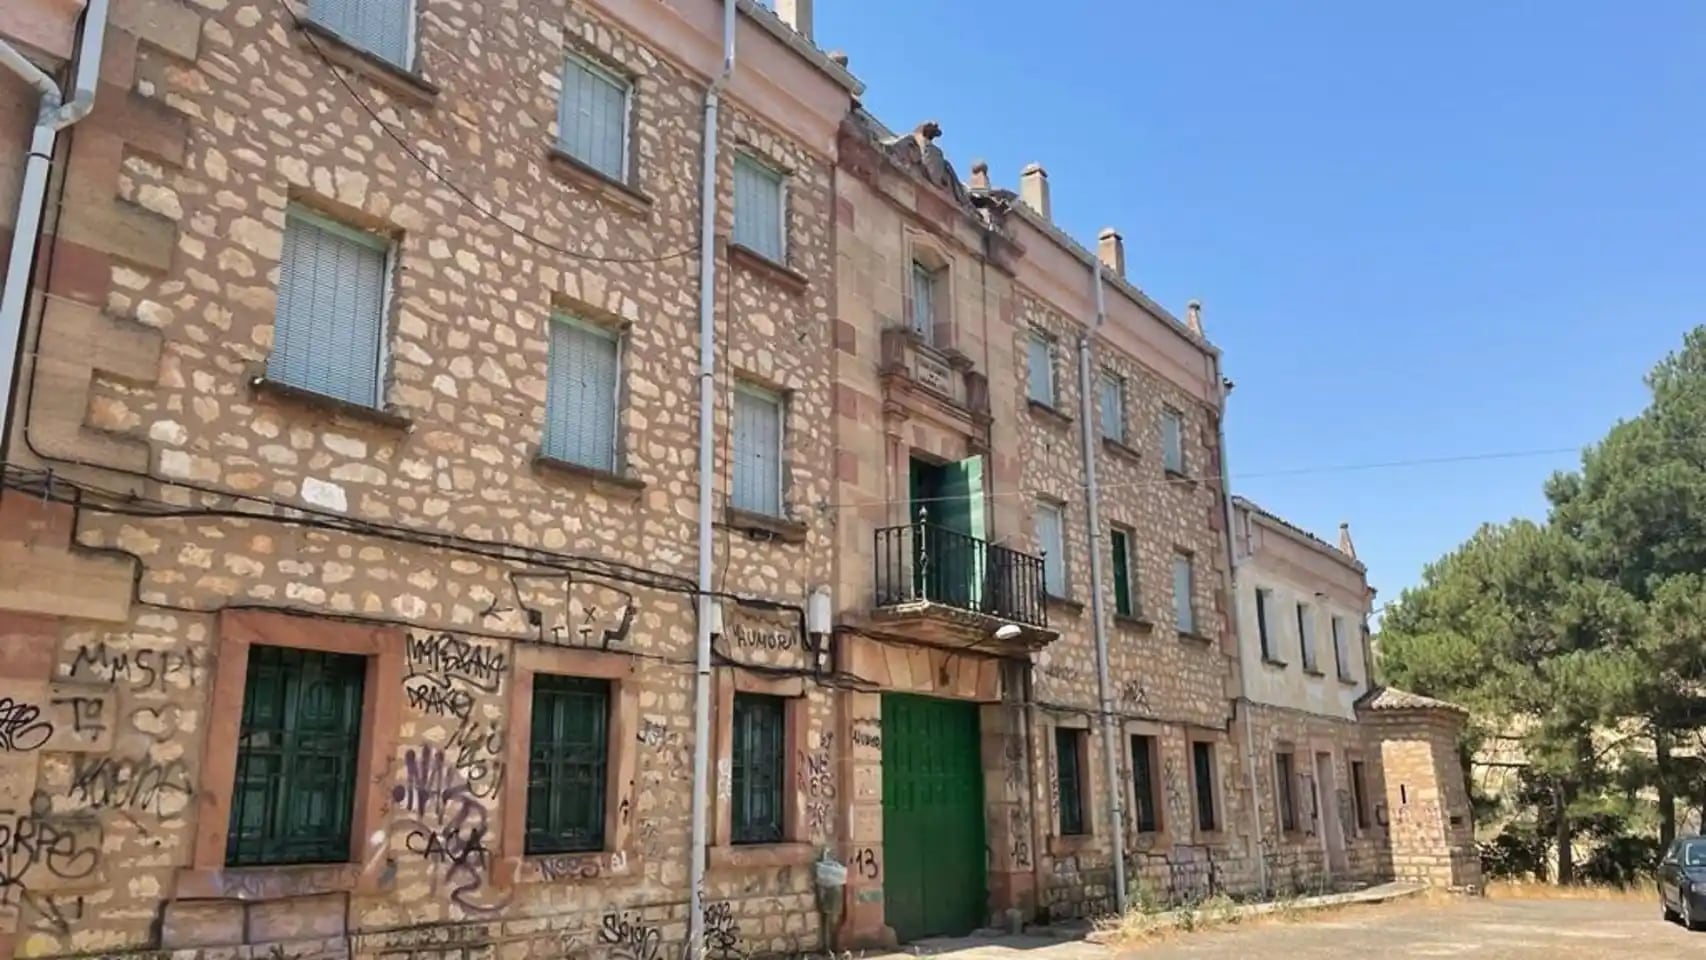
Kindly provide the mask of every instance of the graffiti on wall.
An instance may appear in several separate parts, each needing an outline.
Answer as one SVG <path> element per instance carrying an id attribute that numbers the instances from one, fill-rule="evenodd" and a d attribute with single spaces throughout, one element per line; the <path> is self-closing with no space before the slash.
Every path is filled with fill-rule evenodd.
<path id="1" fill-rule="evenodd" d="M 469 719 L 477 695 L 494 694 L 500 691 L 507 660 L 496 646 L 450 633 L 411 632 L 407 637 L 405 646 L 407 673 L 403 681 L 409 706 L 425 715 Z"/>
<path id="2" fill-rule="evenodd" d="M 637 613 L 634 594 L 616 585 L 580 575 L 561 573 L 511 573 L 510 578 L 518 609 L 523 613 L 537 643 L 548 645 L 607 650 L 624 646 L 628 643 Z"/>
<path id="3" fill-rule="evenodd" d="M 484 801 L 474 793 L 446 751 L 429 746 L 407 749 L 404 760 L 405 779 L 393 788 L 392 799 L 403 816 L 392 823 L 391 830 L 405 833 L 405 850 L 428 863 L 434 890 L 446 889 L 451 902 L 470 912 L 488 912 L 500 908 L 508 901 L 488 898 L 485 891 L 494 859 L 489 846 L 489 813 Z"/>
<path id="4" fill-rule="evenodd" d="M 658 960 L 662 936 L 659 928 L 631 913 L 611 910 L 603 915 L 599 930 L 599 941 L 610 948 L 609 955 L 613 960 Z"/>

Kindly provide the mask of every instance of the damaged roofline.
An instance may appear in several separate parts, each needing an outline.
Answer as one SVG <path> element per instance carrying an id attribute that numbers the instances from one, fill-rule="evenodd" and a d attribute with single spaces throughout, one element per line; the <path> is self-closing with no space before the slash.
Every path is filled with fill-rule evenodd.
<path id="1" fill-rule="evenodd" d="M 1304 529 L 1291 523 L 1242 496 L 1234 496 L 1233 501 L 1236 507 L 1243 509 L 1266 528 L 1273 530 L 1300 544 L 1325 555 L 1343 565 L 1356 571 L 1366 577 L 1367 572 L 1366 565 Z"/>

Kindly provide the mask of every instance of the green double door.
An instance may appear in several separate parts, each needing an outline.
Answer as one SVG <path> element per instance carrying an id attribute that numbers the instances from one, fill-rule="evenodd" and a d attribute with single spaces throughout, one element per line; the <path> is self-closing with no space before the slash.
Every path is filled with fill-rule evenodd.
<path id="1" fill-rule="evenodd" d="M 887 921 L 902 943 L 932 936 L 965 934 L 985 923 L 987 912 L 986 855 L 978 705 L 900 694 L 884 694 L 882 702 L 884 850 L 885 870 L 883 885 Z"/>

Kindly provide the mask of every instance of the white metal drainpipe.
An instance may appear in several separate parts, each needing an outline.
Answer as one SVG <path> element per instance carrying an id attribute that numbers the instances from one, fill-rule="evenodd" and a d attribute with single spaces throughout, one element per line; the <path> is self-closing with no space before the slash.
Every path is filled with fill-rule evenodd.
<path id="1" fill-rule="evenodd" d="M 1094 382 L 1091 374 L 1090 351 L 1093 330 L 1080 336 L 1078 345 L 1079 365 L 1080 418 L 1087 506 L 1086 516 L 1090 554 L 1091 586 L 1090 600 L 1095 648 L 1101 737 L 1103 745 L 1104 777 L 1110 821 L 1108 834 L 1112 840 L 1116 906 L 1121 915 L 1127 908 L 1126 864 L 1124 847 L 1125 823 L 1122 800 L 1124 785 L 1119 778 L 1116 757 L 1119 741 L 1115 733 L 1109 672 L 1106 620 L 1103 599 L 1102 540 L 1095 449 L 1096 429 L 1093 423 L 1092 391 Z M 1105 300 L 1102 263 L 1093 257 L 1092 263 L 1096 329 L 1105 323 Z"/>
<path id="2" fill-rule="evenodd" d="M 697 633 L 692 803 L 690 827 L 690 887 L 688 957 L 693 960 L 704 955 L 704 886 L 708 841 L 711 664 L 713 564 L 713 507 L 715 467 L 714 406 L 716 267 L 715 232 L 717 208 L 719 107 L 722 91 L 734 70 L 737 0 L 723 0 L 723 68 L 709 86 L 705 97 L 701 194 L 699 319 L 700 323 L 697 605 Z"/>
<path id="3" fill-rule="evenodd" d="M 90 0 L 86 8 L 71 100 L 67 101 L 56 83 L 10 44 L 0 39 L 0 61 L 39 91 L 41 103 L 28 151 L 3 288 L 0 292 L 0 376 L 4 376 L 4 390 L 0 390 L 0 460 L 6 448 L 11 401 L 16 384 L 22 330 L 42 212 L 58 132 L 82 119 L 91 111 L 97 89 L 109 0 Z"/>

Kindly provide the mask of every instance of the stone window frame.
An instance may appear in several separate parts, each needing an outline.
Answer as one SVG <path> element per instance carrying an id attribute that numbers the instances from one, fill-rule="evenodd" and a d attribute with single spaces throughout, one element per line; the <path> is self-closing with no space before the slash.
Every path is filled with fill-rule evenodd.
<path id="1" fill-rule="evenodd" d="M 1294 839 L 1305 836 L 1303 811 L 1301 807 L 1302 793 L 1299 788 L 1300 773 L 1297 763 L 1299 752 L 1297 744 L 1287 740 L 1276 741 L 1273 751 L 1274 762 L 1271 769 L 1275 794 L 1274 813 L 1276 834 L 1281 838 Z M 1283 783 L 1280 778 L 1279 759 L 1282 755 L 1290 758 L 1290 784 Z M 1292 812 L 1292 824 L 1286 827 L 1281 790 L 1288 790 Z M 1314 754 L 1311 750 L 1304 754 L 1313 763 Z"/>
<path id="2" fill-rule="evenodd" d="M 1050 791 L 1047 848 L 1049 856 L 1069 856 L 1098 844 L 1105 829 L 1099 807 L 1094 801 L 1100 786 L 1093 761 L 1091 719 L 1085 715 L 1055 717 L 1046 727 L 1045 770 L 1051 773 L 1058 770 L 1057 744 L 1057 729 L 1069 729 L 1078 731 L 1076 738 L 1080 775 L 1080 801 L 1082 805 L 1083 833 L 1063 836 L 1059 831 L 1060 817 L 1058 789 Z"/>
<path id="3" fill-rule="evenodd" d="M 1230 842 L 1231 834 L 1228 829 L 1229 811 L 1227 807 L 1223 786 L 1224 773 L 1230 748 L 1228 737 L 1222 731 L 1199 728 L 1188 728 L 1185 739 L 1185 755 L 1190 801 L 1190 834 L 1196 843 L 1220 846 Z M 1203 830 L 1197 818 L 1198 794 L 1195 771 L 1194 750 L 1197 743 L 1207 743 L 1210 748 L 1210 788 L 1215 818 L 1215 829 Z"/>
<path id="4" fill-rule="evenodd" d="M 712 729 L 713 788 L 709 806 L 711 836 L 707 851 L 707 867 L 757 867 L 807 864 L 817 856 L 817 847 L 811 842 L 806 793 L 798 761 L 807 750 L 811 702 L 804 677 L 768 677 L 740 667 L 726 666 L 714 670 Z M 783 840 L 774 843 L 734 844 L 732 818 L 733 720 L 734 699 L 737 692 L 783 698 L 784 702 Z"/>
<path id="5" fill-rule="evenodd" d="M 1126 785 L 1131 793 L 1130 816 L 1125 828 L 1129 846 L 1146 844 L 1151 847 L 1165 847 L 1172 844 L 1172 817 L 1166 803 L 1166 792 L 1163 782 L 1165 740 L 1163 724 L 1151 721 L 1126 721 L 1123 728 L 1122 748 Z M 1134 753 L 1132 751 L 1132 740 L 1140 736 L 1149 738 L 1150 768 L 1157 829 L 1153 831 L 1138 831 Z"/>
<path id="6" fill-rule="evenodd" d="M 914 333 L 915 299 L 913 295 L 912 270 L 916 264 L 931 273 L 932 329 L 923 344 L 938 350 L 948 350 L 956 344 L 958 328 L 955 319 L 955 259 L 948 254 L 945 245 L 920 232 L 908 230 L 904 238 L 906 275 L 902 287 L 905 328 Z"/>
<path id="7" fill-rule="evenodd" d="M 384 888 L 392 780 L 402 716 L 405 628 L 307 615 L 252 609 L 223 611 L 219 614 L 208 718 L 241 718 L 246 690 L 249 648 L 257 644 L 360 656 L 368 662 L 365 676 L 348 860 L 329 864 L 225 866 L 241 723 L 210 723 L 202 759 L 190 865 L 177 870 L 175 898 L 227 898 L 257 900 L 331 892 L 378 893 Z"/>
<path id="8" fill-rule="evenodd" d="M 493 886 L 558 882 L 633 875 L 640 869 L 633 849 L 633 824 L 639 818 L 633 784 L 637 773 L 639 721 L 638 661 L 632 655 L 614 652 L 520 643 L 513 645 L 508 728 L 504 754 L 506 775 L 501 795 L 502 812 L 494 859 L 498 867 L 492 871 Z M 530 855 L 525 852 L 526 820 L 532 721 L 533 677 L 540 673 L 606 681 L 610 684 L 610 713 L 607 728 L 604 843 L 603 850 Z"/>
<path id="9" fill-rule="evenodd" d="M 1346 788 L 1351 794 L 1353 809 L 1352 832 L 1346 842 L 1366 838 L 1374 830 L 1374 809 L 1369 789 L 1369 764 L 1362 749 L 1346 748 L 1341 752 L 1346 774 Z M 1358 766 L 1363 770 L 1363 782 L 1358 786 L 1356 775 Z"/>

